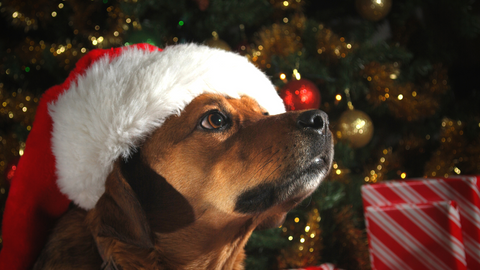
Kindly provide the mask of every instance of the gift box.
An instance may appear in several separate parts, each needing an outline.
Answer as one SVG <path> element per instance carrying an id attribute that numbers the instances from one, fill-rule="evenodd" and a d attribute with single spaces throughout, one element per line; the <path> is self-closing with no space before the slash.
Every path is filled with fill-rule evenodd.
<path id="1" fill-rule="evenodd" d="M 365 218 L 367 223 L 367 228 L 372 269 L 446 269 L 467 269 L 459 214 L 456 203 L 452 201 L 423 204 L 399 204 L 391 206 L 370 206 L 366 208 Z"/>
<path id="2" fill-rule="evenodd" d="M 362 186 L 362 195 L 365 211 L 371 206 L 378 207 L 390 207 L 402 204 L 429 204 L 437 202 L 455 201 L 458 205 L 458 209 L 460 216 L 460 224 L 468 269 L 480 269 L 480 215 L 479 204 L 480 206 L 479 177 L 460 177 L 441 179 L 433 179 L 402 181 L 392 181 L 369 185 Z M 374 228 L 367 228 L 367 232 L 370 234 Z M 372 225 L 367 222 L 367 227 Z M 375 252 L 371 248 L 370 253 Z"/>
<path id="3" fill-rule="evenodd" d="M 312 266 L 304 268 L 296 269 L 291 269 L 294 270 L 344 270 L 339 268 L 337 268 L 334 264 L 328 263 L 323 264 L 318 266 Z"/>

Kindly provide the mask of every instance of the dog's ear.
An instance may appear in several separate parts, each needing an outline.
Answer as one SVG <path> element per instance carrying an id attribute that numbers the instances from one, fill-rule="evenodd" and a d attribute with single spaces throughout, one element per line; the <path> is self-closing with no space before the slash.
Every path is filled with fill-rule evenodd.
<path id="1" fill-rule="evenodd" d="M 121 170 L 121 161 L 119 160 L 114 165 L 113 170 L 107 178 L 105 186 L 105 192 L 99 200 L 91 214 L 91 218 L 95 219 L 91 224 L 93 232 L 96 238 L 99 237 L 105 239 L 113 239 L 142 248 L 154 248 L 154 239 L 145 213 L 134 191 L 122 175 Z M 99 249 L 103 248 L 99 245 Z M 99 244 L 97 239 L 97 245 Z"/>
<path id="2" fill-rule="evenodd" d="M 153 232 L 168 233 L 178 230 L 194 222 L 195 218 L 194 210 L 187 200 L 160 175 L 154 171 L 144 159 L 140 149 L 127 159 L 120 159 L 115 162 L 113 170 L 108 177 L 105 186 L 105 192 L 99 200 L 90 215 L 92 230 L 95 236 L 111 238 L 118 240 L 124 243 L 146 248 L 154 247 L 154 236 Z"/>
<path id="3" fill-rule="evenodd" d="M 165 233 L 170 233 L 187 226 L 195 221 L 195 216 L 193 208 L 185 197 L 178 191 L 161 175 L 152 169 L 149 163 L 142 153 L 140 148 L 133 155 L 126 160 L 122 160 L 120 164 L 121 175 L 134 192 L 146 216 L 152 232 Z M 152 162 L 159 162 L 155 160 Z"/>

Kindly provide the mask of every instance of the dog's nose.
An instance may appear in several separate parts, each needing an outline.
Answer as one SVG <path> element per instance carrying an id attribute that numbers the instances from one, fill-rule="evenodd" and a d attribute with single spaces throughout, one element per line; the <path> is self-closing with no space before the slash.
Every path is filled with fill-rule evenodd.
<path id="1" fill-rule="evenodd" d="M 328 121 L 328 117 L 326 113 L 320 110 L 311 110 L 303 112 L 298 116 L 297 121 L 297 126 L 302 129 L 305 128 L 311 128 L 317 130 L 321 132 L 327 128 L 329 122 Z"/>

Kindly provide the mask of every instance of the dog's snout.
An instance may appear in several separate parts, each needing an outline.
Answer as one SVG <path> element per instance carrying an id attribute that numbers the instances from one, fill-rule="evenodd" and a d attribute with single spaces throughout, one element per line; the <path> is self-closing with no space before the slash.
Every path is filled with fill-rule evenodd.
<path id="1" fill-rule="evenodd" d="M 302 129 L 305 128 L 309 128 L 314 129 L 320 132 L 321 132 L 327 128 L 328 124 L 328 117 L 325 112 L 318 110 L 311 110 L 303 112 L 298 116 L 297 121 L 297 126 Z"/>

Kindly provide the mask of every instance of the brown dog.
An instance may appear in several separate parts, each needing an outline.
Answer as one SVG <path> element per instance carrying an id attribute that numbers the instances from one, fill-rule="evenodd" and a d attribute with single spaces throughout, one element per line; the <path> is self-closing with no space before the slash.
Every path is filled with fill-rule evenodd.
<path id="1" fill-rule="evenodd" d="M 326 114 L 318 110 L 292 112 L 271 116 L 266 115 L 253 99 L 246 97 L 239 99 L 229 99 L 213 94 L 203 94 L 192 101 L 179 116 L 172 116 L 144 142 L 128 160 L 118 159 L 106 182 L 106 190 L 93 209 L 88 212 L 79 208 L 72 209 L 61 219 L 36 264 L 34 269 L 158 269 L 243 269 L 244 247 L 251 233 L 257 228 L 281 226 L 288 211 L 313 192 L 328 172 L 333 158 L 332 139 Z"/>

